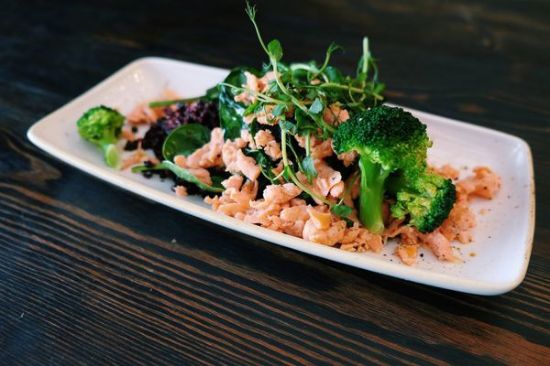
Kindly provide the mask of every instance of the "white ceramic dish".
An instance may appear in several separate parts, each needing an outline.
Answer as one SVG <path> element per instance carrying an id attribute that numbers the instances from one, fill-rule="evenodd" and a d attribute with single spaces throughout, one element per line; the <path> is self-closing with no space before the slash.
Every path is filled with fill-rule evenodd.
<path id="1" fill-rule="evenodd" d="M 524 278 L 530 257 L 534 228 L 534 185 L 532 160 L 529 146 L 520 138 L 492 130 L 413 110 L 414 114 L 428 125 L 430 137 L 436 142 L 430 152 L 430 161 L 437 164 L 450 163 L 456 167 L 488 165 L 503 178 L 503 188 L 494 201 L 476 201 L 473 206 L 476 213 L 483 208 L 489 213 L 477 216 L 478 224 L 475 230 L 475 241 L 469 245 L 454 244 L 465 263 L 457 264 L 442 263 L 427 251 L 415 267 L 404 266 L 393 255 L 394 245 L 388 244 L 383 254 L 366 253 L 362 254 L 352 253 L 313 243 L 236 220 L 214 212 L 197 197 L 178 198 L 170 190 L 170 183 L 144 178 L 139 175 L 110 169 L 103 163 L 101 155 L 94 147 L 79 138 L 74 122 L 84 111 L 93 106 L 104 104 L 118 109 L 126 114 L 139 102 L 156 98 L 166 88 L 173 89 L 184 97 L 200 95 L 207 89 L 224 78 L 227 70 L 161 58 L 143 58 L 130 64 L 87 92 L 36 123 L 28 130 L 28 137 L 34 144 L 56 157 L 92 175 L 135 193 L 173 208 L 240 232 L 306 253 L 356 267 L 416 282 L 463 292 L 486 295 L 500 294 L 515 288 Z"/>

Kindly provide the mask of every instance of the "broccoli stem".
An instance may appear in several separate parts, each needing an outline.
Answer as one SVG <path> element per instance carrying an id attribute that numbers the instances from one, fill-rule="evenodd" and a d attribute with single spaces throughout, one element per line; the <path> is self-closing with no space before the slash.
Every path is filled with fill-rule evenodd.
<path id="1" fill-rule="evenodd" d="M 104 154 L 104 158 L 106 163 L 109 167 L 116 168 L 118 168 L 120 161 L 119 152 L 115 144 L 110 143 L 106 143 L 101 145 L 102 150 Z"/>
<path id="2" fill-rule="evenodd" d="M 384 183 L 389 174 L 388 170 L 383 169 L 381 165 L 372 162 L 364 154 L 360 154 L 359 166 L 361 171 L 361 186 L 359 208 L 359 216 L 362 223 L 371 233 L 381 233 L 384 229 L 384 225 L 382 207 L 384 196 Z"/>

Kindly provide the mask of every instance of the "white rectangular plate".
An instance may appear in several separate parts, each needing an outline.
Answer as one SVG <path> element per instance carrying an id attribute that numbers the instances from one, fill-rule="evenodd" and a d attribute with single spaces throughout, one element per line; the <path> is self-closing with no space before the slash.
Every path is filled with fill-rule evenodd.
<path id="1" fill-rule="evenodd" d="M 223 79 L 228 71 L 221 69 L 162 58 L 143 58 L 130 64 L 87 92 L 36 123 L 28 130 L 28 137 L 34 144 L 56 157 L 92 175 L 135 193 L 173 208 L 234 230 L 290 248 L 334 261 L 407 280 L 463 292 L 487 295 L 504 293 L 516 287 L 524 278 L 530 256 L 534 229 L 534 186 L 532 160 L 529 146 L 519 138 L 492 130 L 413 110 L 411 112 L 428 125 L 429 134 L 434 141 L 434 146 L 430 151 L 430 162 L 437 164 L 449 163 L 457 167 L 489 166 L 502 177 L 502 189 L 493 201 L 476 201 L 473 206 L 478 222 L 473 243 L 465 245 L 459 244 L 453 246 L 464 262 L 457 264 L 440 262 L 427 250 L 414 268 L 403 265 L 392 255 L 396 244 L 390 242 L 382 254 L 368 253 L 352 253 L 310 242 L 243 222 L 214 212 L 197 197 L 178 198 L 170 191 L 170 183 L 144 178 L 137 174 L 113 170 L 104 165 L 100 152 L 78 136 L 75 122 L 84 111 L 101 103 L 116 108 L 123 113 L 128 113 L 137 103 L 157 98 L 167 87 L 175 91 L 185 98 L 203 94 L 205 90 Z M 482 209 L 488 213 L 482 215 L 477 213 Z"/>

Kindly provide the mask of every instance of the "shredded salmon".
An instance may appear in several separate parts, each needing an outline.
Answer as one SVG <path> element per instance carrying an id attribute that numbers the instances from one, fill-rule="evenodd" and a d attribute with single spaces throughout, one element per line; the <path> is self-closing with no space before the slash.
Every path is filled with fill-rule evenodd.
<path id="1" fill-rule="evenodd" d="M 121 138 L 126 140 L 129 141 L 134 141 L 135 139 L 135 135 L 130 128 L 124 127 L 121 131 Z"/>
<path id="2" fill-rule="evenodd" d="M 344 122 L 350 118 L 349 112 L 345 109 L 341 108 L 340 104 L 334 103 L 328 107 L 323 110 L 323 120 L 329 124 L 333 125 L 337 125 Z"/>
<path id="3" fill-rule="evenodd" d="M 133 166 L 138 165 L 146 161 L 150 161 L 153 164 L 158 164 L 159 162 L 157 158 L 149 154 L 143 149 L 139 148 L 133 153 L 122 161 L 120 170 L 125 170 Z"/>
<path id="4" fill-rule="evenodd" d="M 396 249 L 395 253 L 401 260 L 405 264 L 411 266 L 417 263 L 419 245 L 417 244 L 409 245 L 399 244 Z"/>
<path id="5" fill-rule="evenodd" d="M 275 139 L 270 130 L 259 130 L 254 137 L 254 145 L 259 148 L 263 148 L 266 154 L 273 160 L 278 160 L 282 158 L 282 153 L 280 145 Z"/>
<path id="6" fill-rule="evenodd" d="M 488 199 L 492 199 L 500 189 L 501 185 L 501 180 L 499 176 L 493 172 L 487 167 L 476 167 L 474 170 L 474 176 L 465 179 L 457 183 L 457 187 L 469 196 L 472 197 L 478 197 Z"/>
<path id="7" fill-rule="evenodd" d="M 448 179 L 457 180 L 459 177 L 459 170 L 455 168 L 448 164 L 445 164 L 444 166 L 438 167 L 431 166 L 430 169 L 437 174 L 441 175 L 443 177 Z"/>
<path id="8" fill-rule="evenodd" d="M 176 186 L 175 188 L 175 192 L 177 196 L 184 197 L 188 195 L 186 187 L 182 186 Z"/>
<path id="9" fill-rule="evenodd" d="M 268 72 L 260 78 L 245 70 L 246 83 L 241 86 L 245 89 L 242 93 L 235 96 L 234 101 L 241 102 L 247 105 L 255 102 L 257 98 L 257 93 L 266 91 L 269 85 L 269 83 L 275 80 L 275 73 L 272 71 Z"/>
<path id="10" fill-rule="evenodd" d="M 306 202 L 302 197 L 302 190 L 293 183 L 286 182 L 282 175 L 283 167 L 281 146 L 268 125 L 276 124 L 279 120 L 272 113 L 275 105 L 265 105 L 264 109 L 244 117 L 246 123 L 257 121 L 262 128 L 252 133 L 247 129 L 243 129 L 239 138 L 225 140 L 222 128 L 214 128 L 211 132 L 210 141 L 187 156 L 177 155 L 174 159 L 174 163 L 187 170 L 203 183 L 211 185 L 213 181 L 208 168 L 224 169 L 232 175 L 221 183 L 225 190 L 221 194 L 203 199 L 216 211 L 243 221 L 320 244 L 352 252 L 381 252 L 389 239 L 396 239 L 395 254 L 405 265 L 415 265 L 422 250 L 430 250 L 439 260 L 452 262 L 459 260 L 452 247 L 452 242 L 467 243 L 472 242 L 476 219 L 469 202 L 475 198 L 494 199 L 501 187 L 501 178 L 488 167 L 476 167 L 470 177 L 460 180 L 460 172 L 449 164 L 430 168 L 433 172 L 456 182 L 457 199 L 448 217 L 439 228 L 430 233 L 421 233 L 405 221 L 391 218 L 390 207 L 393 202 L 389 199 L 383 203 L 383 214 L 386 230 L 381 234 L 371 233 L 360 224 L 354 204 L 360 193 L 360 180 L 352 174 L 344 183 L 342 173 L 332 168 L 327 162 L 337 158 L 347 167 L 355 163 L 358 157 L 356 151 L 335 155 L 331 139 L 322 139 L 311 136 L 308 145 L 304 136 L 293 136 L 303 150 L 309 145 L 316 175 L 308 179 L 300 170 L 296 172 L 300 187 L 305 186 L 315 194 Z M 258 93 L 264 92 L 273 80 L 275 74 L 269 73 L 260 78 L 246 72 L 246 81 L 243 92 L 234 99 L 247 105 L 256 102 Z M 163 108 L 151 108 L 144 103 L 137 106 L 128 117 L 128 124 L 153 123 L 164 114 Z M 272 161 L 271 172 L 276 178 L 261 191 L 258 179 L 262 171 L 249 151 L 262 149 Z M 349 112 L 336 102 L 323 110 L 322 117 L 326 123 L 336 126 L 350 118 Z M 122 170 L 148 160 L 155 164 L 159 161 L 140 148 L 123 160 Z M 327 201 L 333 204 L 342 202 L 354 209 L 345 221 L 330 211 Z M 131 129 L 125 127 L 122 131 L 122 138 L 132 142 L 136 138 Z M 176 196 L 186 197 L 188 193 L 185 186 L 179 185 L 174 188 Z"/>

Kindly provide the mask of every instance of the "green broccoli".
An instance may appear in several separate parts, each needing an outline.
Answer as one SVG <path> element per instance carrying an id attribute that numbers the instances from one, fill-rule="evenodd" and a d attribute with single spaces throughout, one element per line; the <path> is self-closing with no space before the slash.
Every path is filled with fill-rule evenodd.
<path id="1" fill-rule="evenodd" d="M 338 127 L 333 136 L 333 145 L 336 153 L 355 151 L 359 154 L 359 166 L 361 174 L 359 205 L 359 217 L 364 226 L 374 233 L 381 233 L 384 229 L 382 204 L 386 194 L 394 194 L 398 202 L 392 207 L 392 215 L 399 218 L 410 216 L 410 224 L 425 232 L 435 229 L 447 217 L 454 200 L 455 191 L 452 183 L 427 172 L 427 149 L 432 145 L 426 133 L 426 126 L 408 112 L 400 108 L 390 107 L 382 105 L 356 114 Z"/>
<path id="2" fill-rule="evenodd" d="M 81 116 L 77 122 L 78 131 L 81 137 L 101 148 L 103 152 L 105 161 L 107 165 L 114 168 L 118 167 L 120 159 L 118 150 L 115 145 L 121 132 L 125 117 L 117 111 L 105 106 L 98 106 L 88 110 Z"/>
<path id="3" fill-rule="evenodd" d="M 401 186 L 396 194 L 396 202 L 391 208 L 392 215 L 396 218 L 402 219 L 409 215 L 410 218 L 409 223 L 414 226 L 421 232 L 431 232 L 441 225 L 444 220 L 448 217 L 449 213 L 453 206 L 456 199 L 456 192 L 455 187 L 450 179 L 446 179 L 434 173 L 426 173 L 419 176 L 415 181 L 408 185 Z"/>

